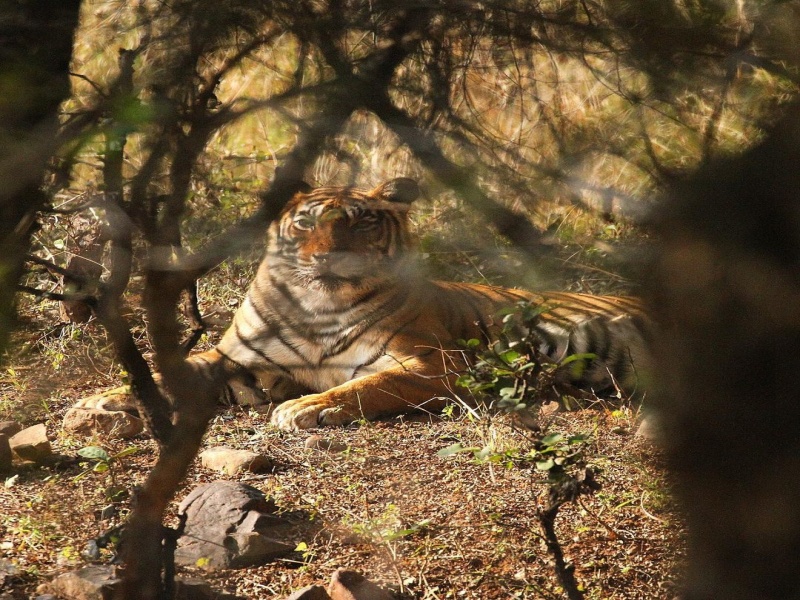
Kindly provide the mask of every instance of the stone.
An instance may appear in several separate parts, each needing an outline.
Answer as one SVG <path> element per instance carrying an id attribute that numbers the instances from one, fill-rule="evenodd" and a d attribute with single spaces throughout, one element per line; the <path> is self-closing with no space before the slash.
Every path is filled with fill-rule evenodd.
<path id="1" fill-rule="evenodd" d="M 0 434 L 4 434 L 9 437 L 10 437 L 21 431 L 23 427 L 20 423 L 16 421 L 11 420 L 9 421 L 0 421 Z"/>
<path id="2" fill-rule="evenodd" d="M 9 437 L 7 435 L 0 433 L 0 473 L 6 473 L 12 470 L 12 465 L 13 455 L 9 441 Z"/>
<path id="3" fill-rule="evenodd" d="M 343 443 L 334 441 L 324 438 L 319 435 L 315 434 L 308 437 L 305 442 L 305 448 L 312 449 L 334 453 L 338 453 L 347 450 L 348 446 Z"/>
<path id="4" fill-rule="evenodd" d="M 662 441 L 663 433 L 659 424 L 657 416 L 653 414 L 649 414 L 643 417 L 634 435 L 637 438 L 646 440 L 653 443 L 658 443 Z"/>
<path id="5" fill-rule="evenodd" d="M 111 389 L 104 392 L 83 398 L 77 401 L 73 407 L 74 408 L 96 409 L 108 411 L 125 411 L 135 416 L 139 416 L 138 407 L 129 386 L 126 385 Z"/>
<path id="6" fill-rule="evenodd" d="M 9 438 L 9 444 L 14 454 L 20 459 L 26 461 L 32 461 L 38 463 L 53 454 L 51 446 L 47 436 L 46 428 L 44 424 L 38 424 L 24 429 Z"/>
<path id="7" fill-rule="evenodd" d="M 18 571 L 18 567 L 9 561 L 0 558 L 0 590 L 4 587 L 6 580 L 11 578 L 17 575 Z"/>
<path id="8" fill-rule="evenodd" d="M 273 539 L 256 532 L 236 532 L 227 536 L 224 541 L 225 548 L 230 552 L 230 567 L 242 567 L 263 564 L 290 554 L 295 550 L 296 545 L 287 544 L 279 540 Z"/>
<path id="9" fill-rule="evenodd" d="M 177 577 L 175 580 L 175 600 L 212 600 L 218 597 L 214 592 L 209 584 L 203 580 L 198 578 L 185 577 Z"/>
<path id="10" fill-rule="evenodd" d="M 330 597 L 323 586 L 315 585 L 309 585 L 295 592 L 285 599 L 288 600 L 330 600 Z"/>
<path id="11" fill-rule="evenodd" d="M 395 600 L 392 595 L 364 577 L 364 576 L 356 572 L 343 569 L 337 569 L 332 576 L 331 582 L 327 590 L 331 600 Z"/>
<path id="12" fill-rule="evenodd" d="M 198 566 L 208 569 L 218 569 L 263 563 L 293 551 L 297 546 L 297 540 L 283 540 L 279 532 L 287 530 L 287 523 L 274 514 L 278 508 L 262 492 L 250 486 L 232 481 L 217 481 L 196 487 L 181 503 L 178 511 L 187 517 L 184 534 L 179 541 L 175 556 L 177 564 Z"/>
<path id="13" fill-rule="evenodd" d="M 236 475 L 245 471 L 254 473 L 269 472 L 275 470 L 275 464 L 265 455 L 246 450 L 233 449 L 219 446 L 207 449 L 200 454 L 201 463 L 203 467 L 221 472 L 230 475 Z"/>
<path id="14" fill-rule="evenodd" d="M 72 407 L 66 412 L 63 422 L 63 429 L 69 432 L 85 436 L 91 436 L 99 434 L 113 439 L 126 439 L 136 436 L 144 430 L 143 420 L 124 411 L 109 411 L 93 408 L 76 408 Z"/>
<path id="15" fill-rule="evenodd" d="M 50 582 L 39 586 L 36 594 L 52 594 L 64 600 L 109 600 L 113 597 L 114 591 L 119 585 L 120 581 L 115 574 L 114 566 L 88 566 L 75 571 L 62 574 L 58 576 Z"/>

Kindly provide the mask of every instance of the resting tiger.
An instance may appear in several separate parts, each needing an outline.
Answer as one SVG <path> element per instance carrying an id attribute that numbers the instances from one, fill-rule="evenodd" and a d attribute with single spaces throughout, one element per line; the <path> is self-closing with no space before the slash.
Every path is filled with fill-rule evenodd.
<path id="1" fill-rule="evenodd" d="M 595 353 L 597 357 L 576 383 L 595 388 L 608 386 L 611 377 L 626 383 L 635 376 L 634 365 L 644 358 L 646 320 L 637 301 L 631 298 L 563 293 L 536 294 L 514 289 L 428 280 L 421 275 L 414 261 L 408 219 L 410 205 L 420 194 L 415 181 L 400 177 L 369 191 L 348 187 L 326 187 L 298 192 L 269 228 L 267 253 L 231 325 L 216 348 L 189 358 L 197 368 L 222 370 L 222 378 L 250 377 L 276 402 L 294 394 L 300 396 L 277 405 L 272 414 L 272 423 L 285 430 L 303 429 L 422 409 L 441 410 L 450 398 L 455 372 L 452 355 L 441 351 L 457 349 L 456 339 L 487 339 L 497 332 L 493 320 L 499 309 L 523 299 L 550 306 L 541 319 L 542 350 L 556 360 L 573 353 Z"/>

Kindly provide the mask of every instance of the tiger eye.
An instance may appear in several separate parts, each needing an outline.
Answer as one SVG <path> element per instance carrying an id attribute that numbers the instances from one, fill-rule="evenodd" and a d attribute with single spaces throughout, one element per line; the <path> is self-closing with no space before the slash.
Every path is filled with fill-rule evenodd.
<path id="1" fill-rule="evenodd" d="M 302 230 L 309 230 L 314 228 L 315 224 L 315 220 L 309 215 L 299 215 L 293 220 L 292 225 L 296 228 Z"/>

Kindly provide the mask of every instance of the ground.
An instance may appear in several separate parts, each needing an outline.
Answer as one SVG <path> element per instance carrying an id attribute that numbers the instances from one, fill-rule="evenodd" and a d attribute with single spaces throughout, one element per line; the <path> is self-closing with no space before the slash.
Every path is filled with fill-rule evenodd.
<path id="1" fill-rule="evenodd" d="M 355 568 L 404 599 L 455 599 L 562 598 L 555 571 L 535 515 L 546 504 L 548 487 L 543 473 L 531 464 L 479 461 L 469 452 L 440 457 L 437 452 L 457 442 L 476 447 L 526 448 L 526 437 L 504 416 L 456 414 L 398 418 L 317 432 L 348 447 L 341 453 L 305 449 L 310 432 L 288 433 L 271 428 L 267 414 L 240 408 L 221 408 L 206 436 L 206 446 L 224 445 L 266 453 L 279 465 L 274 473 L 235 477 L 270 495 L 296 524 L 298 549 L 293 556 L 265 566 L 210 573 L 190 568 L 218 590 L 244 598 L 281 598 L 306 584 L 326 582 L 337 567 Z M 78 462 L 58 467 L 22 469 L 1 488 L 0 558 L 13 562 L 19 570 L 1 588 L 13 598 L 31 597 L 37 585 L 60 573 L 92 562 L 82 554 L 88 542 L 121 522 L 129 510 L 129 499 L 109 500 L 105 493 L 113 482 L 129 491 L 143 481 L 156 458 L 156 445 L 144 435 L 129 441 L 80 438 L 61 431 L 62 414 L 77 398 L 117 385 L 123 375 L 111 359 L 102 330 L 97 324 L 45 326 L 57 322 L 53 306 L 29 305 L 0 379 L 0 419 L 14 418 L 29 424 L 45 421 L 56 452 L 73 457 L 80 448 L 98 444 L 113 454 L 133 447 L 137 451 L 114 464 L 110 472 L 97 474 Z M 684 554 L 683 527 L 669 494 L 669 483 L 655 445 L 634 435 L 641 409 L 623 401 L 550 416 L 549 431 L 590 434 L 589 464 L 597 471 L 602 490 L 565 506 L 557 520 L 557 534 L 587 599 L 638 599 L 673 598 L 676 594 L 676 572 Z M 199 483 L 224 477 L 197 464 L 190 471 L 173 507 L 169 522 L 174 525 L 177 502 Z M 109 562 L 113 553 L 104 550 L 98 562 Z M 111 519 L 100 512 L 113 504 Z"/>

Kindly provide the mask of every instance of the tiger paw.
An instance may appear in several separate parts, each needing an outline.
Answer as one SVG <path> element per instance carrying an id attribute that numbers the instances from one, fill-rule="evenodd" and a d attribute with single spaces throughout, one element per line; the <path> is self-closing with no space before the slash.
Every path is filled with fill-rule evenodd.
<path id="1" fill-rule="evenodd" d="M 312 394 L 293 400 L 287 401 L 277 406 L 272 413 L 271 423 L 280 429 L 294 431 L 325 426 L 343 425 L 355 420 L 340 406 L 331 404 L 329 400 L 325 401 L 324 394 Z"/>

